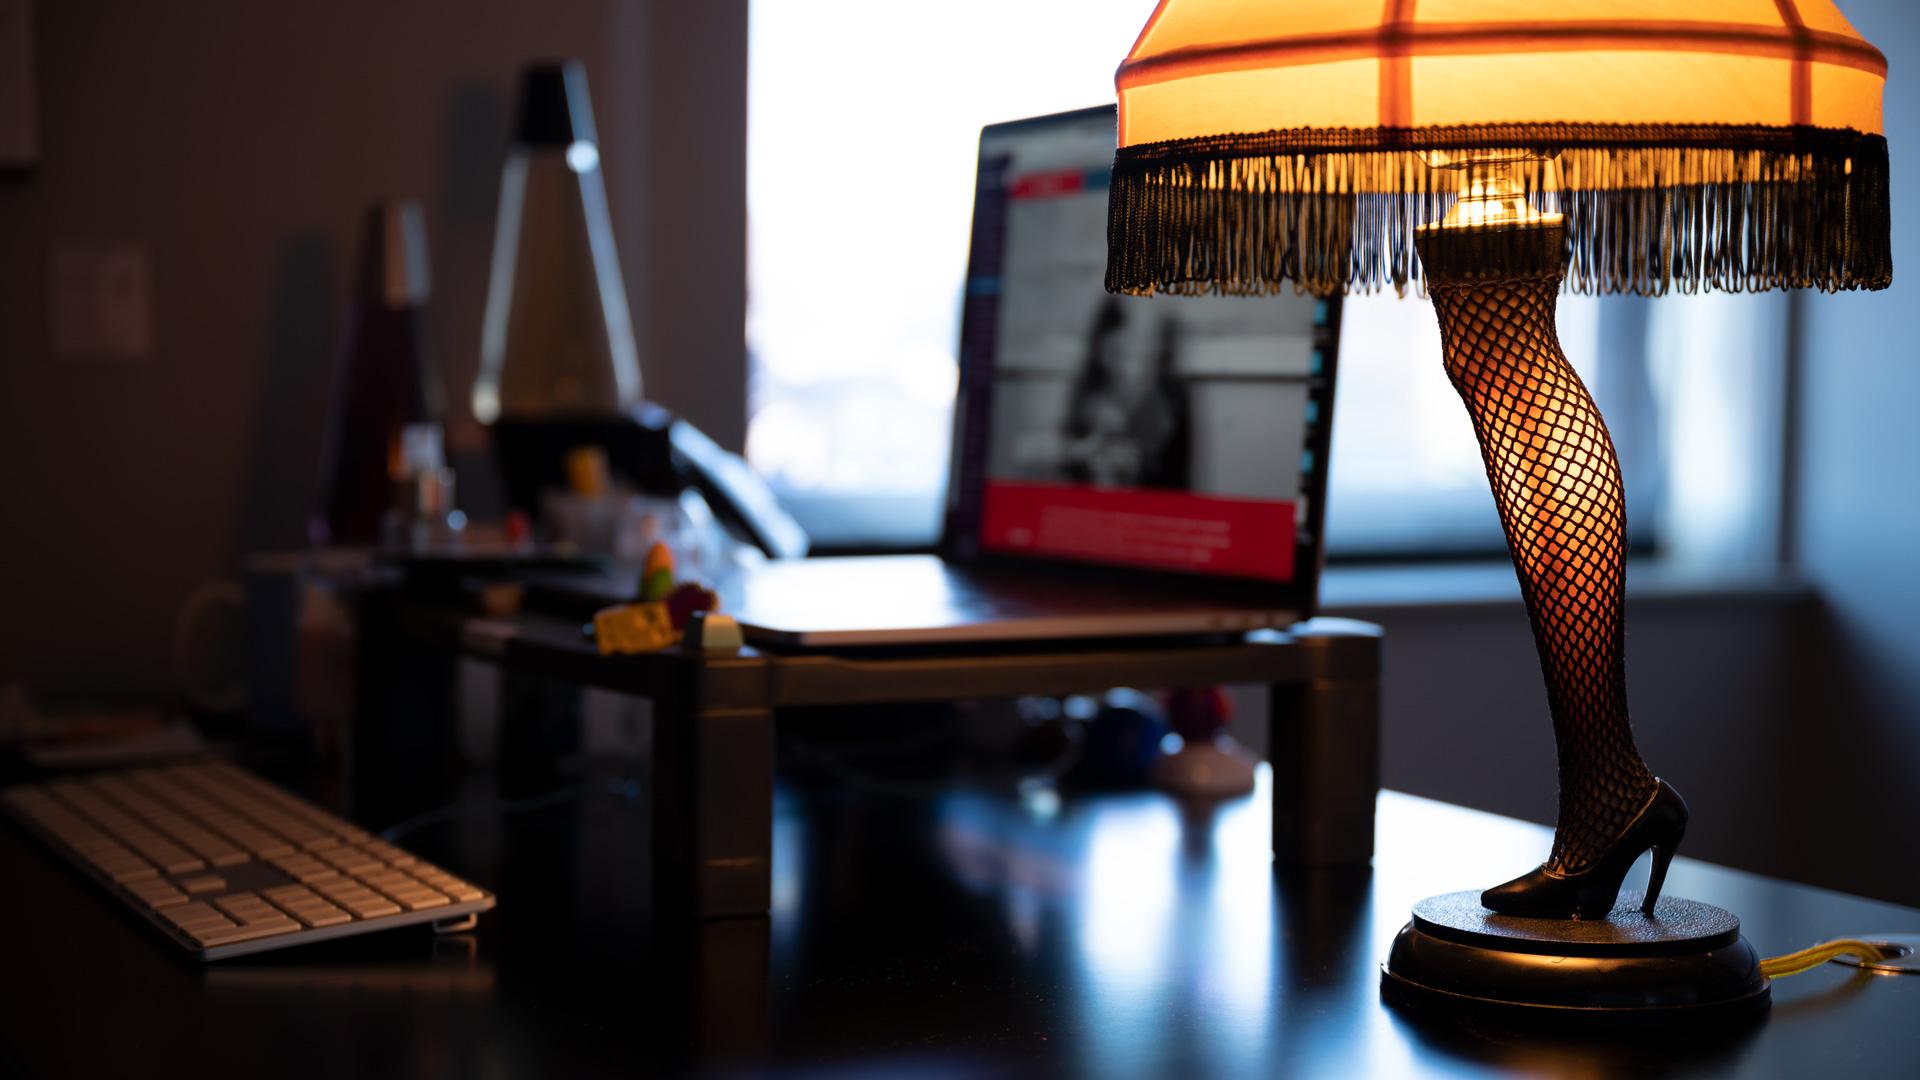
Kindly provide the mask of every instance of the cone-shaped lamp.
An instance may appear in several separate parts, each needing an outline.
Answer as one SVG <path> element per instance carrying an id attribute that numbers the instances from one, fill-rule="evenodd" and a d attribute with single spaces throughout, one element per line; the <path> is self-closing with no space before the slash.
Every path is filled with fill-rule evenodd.
<path id="1" fill-rule="evenodd" d="M 483 327 L 481 367 L 472 392 L 472 412 L 484 423 L 619 415 L 640 401 L 641 377 L 613 235 L 584 67 L 577 61 L 531 66 L 524 74 L 517 132 L 505 162 Z"/>

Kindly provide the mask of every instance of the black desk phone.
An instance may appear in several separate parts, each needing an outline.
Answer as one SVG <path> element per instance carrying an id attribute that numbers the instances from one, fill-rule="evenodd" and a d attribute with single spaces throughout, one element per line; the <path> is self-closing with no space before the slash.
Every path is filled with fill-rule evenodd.
<path id="1" fill-rule="evenodd" d="M 729 533 L 772 558 L 794 558 L 806 555 L 809 541 L 801 526 L 781 508 L 767 484 L 737 455 L 725 450 L 692 424 L 659 406 L 643 403 L 620 415 L 589 415 L 520 419 L 501 418 L 492 425 L 493 450 L 514 507 L 536 514 L 542 489 L 567 486 L 567 454 L 584 445 L 604 448 L 610 472 L 644 494 L 672 496 L 690 488 L 700 492 Z"/>

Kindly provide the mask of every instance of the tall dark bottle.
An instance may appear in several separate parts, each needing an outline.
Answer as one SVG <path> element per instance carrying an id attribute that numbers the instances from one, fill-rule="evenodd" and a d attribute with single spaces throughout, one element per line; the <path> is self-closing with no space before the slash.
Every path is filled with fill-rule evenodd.
<path id="1" fill-rule="evenodd" d="M 365 219 L 353 298 L 345 329 L 343 356 L 336 381 L 321 482 L 320 502 L 308 529 L 314 544 L 368 545 L 378 541 L 383 516 L 395 506 L 405 475 L 401 432 L 410 424 L 440 421 L 443 409 L 440 388 L 427 352 L 424 320 L 429 284 L 424 218 L 418 202 L 397 199 L 370 206 Z"/>

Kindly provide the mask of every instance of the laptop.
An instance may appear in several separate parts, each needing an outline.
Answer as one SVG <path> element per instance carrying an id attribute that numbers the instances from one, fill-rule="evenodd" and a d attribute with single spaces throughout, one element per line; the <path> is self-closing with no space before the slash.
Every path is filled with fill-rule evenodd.
<path id="1" fill-rule="evenodd" d="M 784 650 L 1142 636 L 1224 635 L 1288 626 L 1310 615 L 1317 601 L 1340 301 L 1303 295 L 1123 297 L 1106 294 L 1107 187 L 1116 138 L 1111 106 L 988 126 L 981 135 L 961 327 L 951 474 L 940 553 L 769 561 L 722 588 L 723 603 L 752 643 Z"/>

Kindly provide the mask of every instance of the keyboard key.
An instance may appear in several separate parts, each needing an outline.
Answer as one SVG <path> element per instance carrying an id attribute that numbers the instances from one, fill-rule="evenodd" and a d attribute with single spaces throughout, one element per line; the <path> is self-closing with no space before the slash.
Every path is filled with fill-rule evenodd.
<path id="1" fill-rule="evenodd" d="M 355 884 L 348 884 L 340 879 L 315 883 L 315 889 L 333 903 L 345 909 L 358 918 L 367 919 L 399 913 L 402 908 L 369 888 Z"/>
<path id="2" fill-rule="evenodd" d="M 177 887 L 189 894 L 195 894 L 220 891 L 227 887 L 224 879 L 211 875 L 203 875 L 174 881 Z"/>
<path id="3" fill-rule="evenodd" d="M 111 879 L 120 883 L 157 878 L 160 872 L 149 863 L 122 848 L 115 851 L 107 851 L 87 856 L 89 862 Z"/>
<path id="4" fill-rule="evenodd" d="M 294 885 L 268 890 L 263 894 L 278 906 L 303 924 L 310 927 L 322 927 L 343 924 L 352 921 L 352 916 L 344 910 L 322 899 L 305 887 Z"/>
<path id="5" fill-rule="evenodd" d="M 330 902 L 357 912 L 356 905 L 372 904 L 385 899 L 380 894 L 372 890 L 363 888 L 345 888 L 329 889 L 317 887 L 329 884 L 329 882 L 320 882 L 315 885 L 323 897 Z"/>
<path id="6" fill-rule="evenodd" d="M 343 845 L 335 848 L 322 850 L 315 853 L 317 858 L 344 873 L 358 875 L 379 869 L 384 864 L 363 851 Z"/>
<path id="7" fill-rule="evenodd" d="M 150 907 L 159 908 L 188 902 L 188 895 L 164 880 L 154 879 L 133 882 L 127 885 L 128 890 Z"/>
<path id="8" fill-rule="evenodd" d="M 162 916 L 177 927 L 190 933 L 201 928 L 235 925 L 230 919 L 207 903 L 197 901 L 161 909 Z"/>
<path id="9" fill-rule="evenodd" d="M 256 894 L 249 892 L 242 892 L 218 898 L 212 901 L 214 906 L 229 917 L 240 922 L 249 922 L 264 919 L 279 919 L 284 917 L 280 911 Z"/>
<path id="10" fill-rule="evenodd" d="M 342 905 L 357 918 L 368 919 L 399 913 L 401 908 L 389 900 L 375 895 L 368 899 L 360 900 L 351 899 L 342 901 Z"/>
<path id="11" fill-rule="evenodd" d="M 401 849 L 385 840 L 374 837 L 363 842 L 360 846 L 383 859 L 390 862 L 396 857 L 407 854 Z"/>
<path id="12" fill-rule="evenodd" d="M 204 947 L 210 947 L 294 932 L 300 929 L 300 924 L 291 918 L 282 917 L 275 920 L 268 920 L 224 927 L 212 927 L 188 931 L 195 941 Z"/>
<path id="13" fill-rule="evenodd" d="M 229 834 L 255 858 L 268 859 L 291 855 L 297 850 L 291 843 L 261 829 L 236 827 Z"/>
<path id="14" fill-rule="evenodd" d="M 421 884 L 417 878 L 412 875 L 393 867 L 381 865 L 374 869 L 355 875 L 362 883 L 385 892 L 390 886 L 400 886 Z"/>
<path id="15" fill-rule="evenodd" d="M 466 903 L 480 900 L 485 895 L 484 891 L 470 884 L 463 882 L 456 881 L 447 883 L 436 883 L 435 887 L 441 889 L 451 896 L 456 903 Z"/>
<path id="16" fill-rule="evenodd" d="M 392 899 L 410 911 L 420 910 L 447 905 L 451 902 L 449 897 L 429 889 L 421 889 L 390 894 Z"/>
<path id="17" fill-rule="evenodd" d="M 323 902 L 323 904 L 289 909 L 291 914 L 299 921 L 308 927 L 321 928 L 353 922 L 353 916 L 343 910 Z"/>
<path id="18" fill-rule="evenodd" d="M 238 925 L 191 931 L 197 942 L 207 946 L 250 940 L 269 935 L 298 932 L 301 924 L 254 893 L 242 892 L 215 900 L 213 905 Z"/>
<path id="19" fill-rule="evenodd" d="M 428 885 L 453 897 L 456 902 L 464 903 L 481 899 L 485 895 L 484 891 L 473 885 L 441 871 L 435 871 L 421 875 L 422 880 Z"/>
<path id="20" fill-rule="evenodd" d="M 305 853 L 296 853 L 290 855 L 269 860 L 272 865 L 299 881 L 307 883 L 338 876 L 339 872 L 334 868 Z"/>

